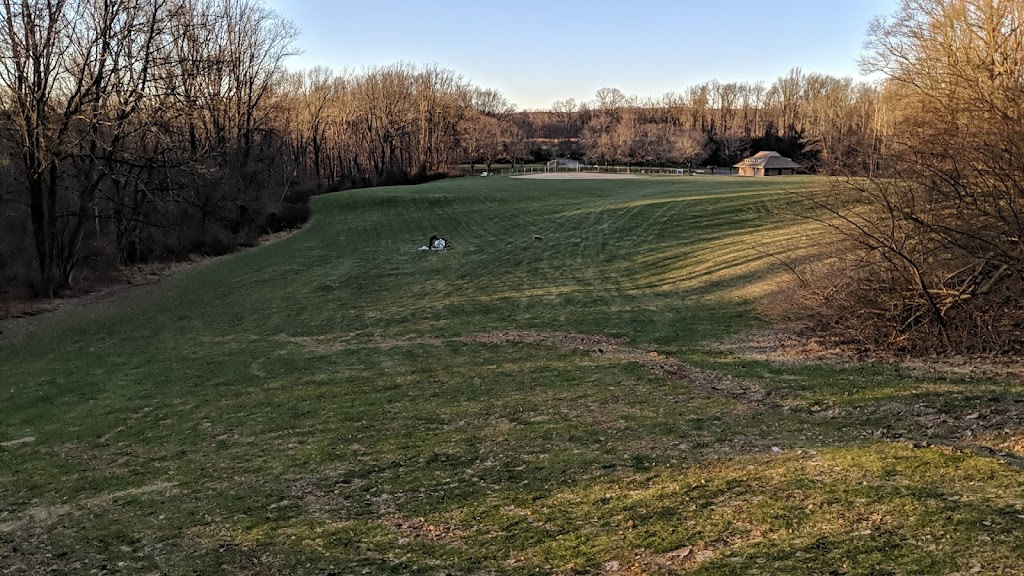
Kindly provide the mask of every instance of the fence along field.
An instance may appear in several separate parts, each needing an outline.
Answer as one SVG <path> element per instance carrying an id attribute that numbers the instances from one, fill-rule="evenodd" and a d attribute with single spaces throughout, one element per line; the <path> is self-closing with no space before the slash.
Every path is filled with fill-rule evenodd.
<path id="1" fill-rule="evenodd" d="M 561 174 L 617 174 L 690 176 L 695 175 L 730 175 L 738 173 L 731 167 L 706 166 L 681 168 L 677 167 L 655 166 L 610 165 L 576 163 L 572 165 L 560 165 L 553 161 L 542 164 L 531 164 L 512 167 L 499 167 L 494 171 L 488 174 L 511 176 L 552 173 Z"/>
<path id="2" fill-rule="evenodd" d="M 825 184 L 817 178 L 762 179 L 657 177 L 616 180 L 465 178 L 419 186 L 345 192 L 316 198 L 312 224 L 286 240 L 202 266 L 118 301 L 54 318 L 34 332 L 0 342 L 0 564 L 16 573 L 67 572 L 258 574 L 581 573 L 1014 573 L 1024 570 L 1021 384 L 1014 381 L 918 373 L 883 365 L 772 364 L 721 351 L 714 343 L 764 325 L 754 301 L 788 273 L 769 253 L 813 259 L 799 223 L 775 217 L 766 205 Z M 459 249 L 436 254 L 416 251 L 431 232 L 453 239 Z"/>

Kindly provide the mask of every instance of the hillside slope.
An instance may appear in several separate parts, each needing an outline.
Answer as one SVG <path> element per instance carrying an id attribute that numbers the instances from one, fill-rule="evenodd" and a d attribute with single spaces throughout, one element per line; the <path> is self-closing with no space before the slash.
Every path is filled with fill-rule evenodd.
<path id="1" fill-rule="evenodd" d="M 814 256 L 799 222 L 781 221 L 767 209 L 794 189 L 813 190 L 823 179 L 662 178 L 604 181 L 477 178 L 335 194 L 316 199 L 313 223 L 291 238 L 186 272 L 148 290 L 54 319 L 30 334 L 0 344 L 0 571 L 13 573 L 320 574 L 734 573 L 1024 573 L 1023 386 L 1011 382 L 914 375 L 886 366 L 772 364 L 729 356 L 710 344 L 760 326 L 753 301 L 786 274 L 772 253 L 797 261 Z M 433 232 L 452 240 L 456 249 L 437 253 L 416 250 Z"/>

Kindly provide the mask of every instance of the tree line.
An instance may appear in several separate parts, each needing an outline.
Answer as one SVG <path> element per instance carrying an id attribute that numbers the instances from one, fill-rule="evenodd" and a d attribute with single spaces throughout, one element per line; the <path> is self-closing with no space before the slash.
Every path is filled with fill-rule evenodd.
<path id="1" fill-rule="evenodd" d="M 897 13 L 871 24 L 865 69 L 883 74 L 885 81 L 867 83 L 794 69 L 772 82 L 704 82 L 658 97 L 629 96 L 615 88 L 601 88 L 590 101 L 558 100 L 547 110 L 520 110 L 498 91 L 480 87 L 442 66 L 398 63 L 357 72 L 324 68 L 287 70 L 299 31 L 257 0 L 0 0 L 0 294 L 55 296 L 87 283 L 89 275 L 138 263 L 202 253 L 219 254 L 254 241 L 257 235 L 299 225 L 308 215 L 308 196 L 325 191 L 425 181 L 499 163 L 521 163 L 567 156 L 594 163 L 727 166 L 759 150 L 774 149 L 800 162 L 811 172 L 855 176 L 833 199 L 813 199 L 850 242 L 841 260 L 850 264 L 814 301 L 822 321 L 899 347 L 932 343 L 965 350 L 961 327 L 995 335 L 985 349 L 1007 344 L 1023 322 L 1003 302 L 1019 302 L 1022 272 L 1021 161 L 1022 26 L 1019 3 L 984 0 L 903 0 Z M 858 310 L 827 319 L 829 310 Z"/>
<path id="2" fill-rule="evenodd" d="M 546 111 L 521 111 L 498 91 L 475 86 L 452 71 L 440 67 L 398 63 L 356 73 L 320 68 L 282 73 L 278 86 L 281 102 L 278 130 L 287 140 L 287 157 L 294 166 L 295 183 L 318 190 L 412 182 L 445 175 L 460 165 L 470 166 L 543 161 L 562 156 L 598 163 L 684 165 L 730 165 L 759 150 L 772 148 L 803 162 L 809 171 L 868 170 L 872 164 L 863 152 L 879 155 L 888 132 L 884 91 L 876 85 L 794 69 L 771 84 L 706 82 L 657 98 L 629 97 L 616 88 L 601 88 L 592 101 L 558 100 Z"/>
<path id="3" fill-rule="evenodd" d="M 592 101 L 578 102 L 572 99 L 555 101 L 550 111 L 524 114 L 527 133 L 552 143 L 553 153 L 572 156 L 598 163 L 731 166 L 753 152 L 772 148 L 805 164 L 809 171 L 865 170 L 870 166 L 863 151 L 880 152 L 886 136 L 886 106 L 880 86 L 816 73 L 806 74 L 796 67 L 773 82 L 705 82 L 656 98 L 629 97 L 616 88 L 600 88 Z"/>
<path id="4" fill-rule="evenodd" d="M 0 257 L 6 282 L 30 284 L 37 295 L 54 296 L 72 286 L 84 260 L 103 260 L 121 265 L 202 250 L 224 251 L 288 215 L 287 167 L 281 160 L 283 141 L 274 129 L 273 115 L 280 102 L 276 83 L 298 32 L 289 22 L 253 0 L 0 0 L 0 175 L 4 225 Z"/>

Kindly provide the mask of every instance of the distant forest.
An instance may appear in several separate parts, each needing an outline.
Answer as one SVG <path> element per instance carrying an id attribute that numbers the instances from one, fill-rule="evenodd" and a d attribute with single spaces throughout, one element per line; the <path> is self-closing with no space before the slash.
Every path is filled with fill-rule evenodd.
<path id="1" fill-rule="evenodd" d="M 594 163 L 668 166 L 731 165 L 752 152 L 771 148 L 792 158 L 814 173 L 868 175 L 893 168 L 886 160 L 898 132 L 902 94 L 892 82 L 869 84 L 794 69 L 773 82 L 729 83 L 710 81 L 658 97 L 629 96 L 614 87 L 600 89 L 591 101 L 560 100 L 547 111 L 520 111 L 498 91 L 480 87 L 443 66 L 398 63 L 357 73 L 327 69 L 287 70 L 285 60 L 294 53 L 298 30 L 288 21 L 256 0 L 0 0 L 0 296 L 54 296 L 87 287 L 91 280 L 130 265 L 200 253 L 221 254 L 254 242 L 258 235 L 294 227 L 307 219 L 309 195 L 350 188 L 420 182 L 462 173 L 467 166 L 533 162 L 566 156 Z"/>

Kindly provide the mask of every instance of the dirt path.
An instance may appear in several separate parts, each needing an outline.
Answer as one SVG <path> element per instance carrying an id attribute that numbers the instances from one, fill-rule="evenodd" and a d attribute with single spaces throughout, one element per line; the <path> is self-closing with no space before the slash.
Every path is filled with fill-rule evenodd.
<path id="1" fill-rule="evenodd" d="M 0 343 L 19 340 L 45 324 L 86 308 L 115 301 L 127 295 L 151 289 L 157 284 L 166 279 L 192 269 L 282 240 L 299 231 L 295 230 L 263 236 L 256 246 L 217 257 L 204 257 L 196 256 L 187 261 L 177 262 L 166 262 L 132 267 L 122 272 L 123 282 L 106 286 L 92 293 L 62 298 L 18 300 L 10 302 L 0 302 Z"/>
<path id="2" fill-rule="evenodd" d="M 749 332 L 731 339 L 713 344 L 711 348 L 744 358 L 777 363 L 804 364 L 835 364 L 839 365 L 875 362 L 895 365 L 918 374 L 933 375 L 979 377 L 1007 377 L 1024 381 L 1024 359 L 1010 356 L 969 356 L 948 354 L 914 358 L 897 357 L 835 344 L 805 333 L 804 327 L 797 325 L 781 325 L 771 328 Z"/>
<path id="3" fill-rule="evenodd" d="M 767 390 L 759 383 L 713 370 L 698 367 L 649 349 L 629 346 L 626 339 L 584 334 L 514 329 L 510 328 L 448 339 L 437 337 L 376 338 L 357 333 L 302 337 L 280 335 L 275 339 L 322 353 L 357 348 L 378 348 L 384 350 L 405 346 L 442 346 L 451 341 L 497 346 L 512 344 L 535 344 L 582 352 L 618 362 L 635 363 L 660 376 L 686 383 L 690 388 L 706 397 L 716 396 L 734 400 L 736 414 L 748 414 L 759 411 L 800 412 L 824 421 L 842 419 L 859 422 L 869 418 L 889 422 L 883 429 L 862 430 L 858 433 L 870 437 L 926 445 L 944 446 L 952 450 L 976 452 L 999 458 L 1015 466 L 1024 466 L 1024 439 L 1017 432 L 1024 417 L 1024 403 L 1005 405 L 978 398 L 960 405 L 949 405 L 926 398 L 891 399 L 852 404 L 832 404 L 794 395 L 783 389 Z M 715 346 L 738 356 L 778 362 L 821 363 L 853 363 L 866 361 L 852 355 L 844 356 L 831 348 L 820 350 L 794 334 L 787 337 L 777 330 L 756 332 Z M 936 363 L 927 367 L 938 374 L 949 374 L 951 364 Z M 973 375 L 978 368 L 976 364 L 966 363 Z M 907 369 L 916 370 L 913 365 L 903 364 Z"/>
<path id="4" fill-rule="evenodd" d="M 150 288 L 161 281 L 176 274 L 196 267 L 212 260 L 207 259 L 201 261 L 172 263 L 152 272 L 134 273 L 127 275 L 126 283 L 109 286 L 85 295 L 61 298 L 21 300 L 6 304 L 6 318 L 0 318 L 0 342 L 13 341 L 23 338 L 44 324 L 66 316 L 79 310 L 114 301 L 130 293 L 136 293 Z"/>
<path id="5" fill-rule="evenodd" d="M 768 395 L 759 384 L 751 381 L 739 379 L 717 371 L 702 369 L 654 351 L 627 346 L 624 339 L 570 333 L 504 330 L 472 335 L 463 339 L 471 342 L 496 345 L 511 343 L 522 343 L 552 345 L 564 349 L 585 351 L 595 356 L 605 357 L 619 361 L 638 363 L 652 372 L 671 379 L 685 381 L 695 389 L 711 395 L 728 396 L 742 403 L 754 406 L 765 401 Z"/>
<path id="6" fill-rule="evenodd" d="M 358 334 L 333 334 L 315 337 L 298 337 L 280 334 L 276 339 L 322 353 L 358 348 L 378 348 L 384 350 L 405 346 L 423 345 L 440 346 L 449 341 L 455 341 L 489 345 L 526 344 L 548 345 L 567 350 L 587 352 L 594 356 L 607 358 L 614 361 L 638 363 L 654 373 L 668 378 L 687 382 L 690 386 L 708 395 L 726 396 L 734 399 L 751 410 L 764 405 L 768 395 L 760 385 L 754 382 L 733 377 L 717 371 L 702 369 L 657 352 L 642 348 L 629 347 L 625 339 L 572 333 L 510 329 L 473 334 L 448 340 L 437 337 L 415 338 L 364 339 Z"/>

